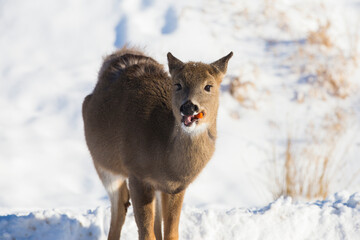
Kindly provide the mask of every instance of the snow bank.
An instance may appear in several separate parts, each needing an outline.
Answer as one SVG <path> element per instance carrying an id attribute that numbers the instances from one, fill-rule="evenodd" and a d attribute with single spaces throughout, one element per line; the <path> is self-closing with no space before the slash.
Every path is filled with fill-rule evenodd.
<path id="1" fill-rule="evenodd" d="M 255 239 L 271 240 L 276 239 L 292 240 L 311 239 L 325 239 L 329 240 L 342 239 L 358 239 L 360 235 L 360 193 L 351 195 L 345 192 L 340 192 L 323 201 L 318 201 L 309 203 L 299 202 L 293 202 L 291 198 L 281 198 L 262 208 L 234 208 L 229 210 L 217 209 L 202 209 L 185 206 L 182 212 L 180 227 L 180 239 L 244 239 L 248 240 Z M 84 213 L 73 210 L 55 210 L 37 211 L 29 213 L 18 213 L 0 216 L 0 239 L 7 240 L 15 239 L 19 240 L 32 239 L 66 240 L 77 239 L 105 239 L 107 234 L 110 214 L 108 208 L 101 207 Z M 137 233 L 134 216 L 130 207 L 123 230 L 122 239 L 137 239 Z"/>

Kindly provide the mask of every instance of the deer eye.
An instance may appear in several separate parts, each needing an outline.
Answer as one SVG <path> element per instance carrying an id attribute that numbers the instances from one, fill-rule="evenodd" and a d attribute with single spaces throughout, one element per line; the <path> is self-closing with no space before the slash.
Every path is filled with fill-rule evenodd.
<path id="1" fill-rule="evenodd" d="M 206 85 L 204 88 L 205 91 L 210 92 L 210 91 L 213 86 L 211 85 Z"/>
<path id="2" fill-rule="evenodd" d="M 178 83 L 178 84 L 173 85 L 176 87 L 176 91 L 180 91 L 182 89 L 182 85 Z"/>

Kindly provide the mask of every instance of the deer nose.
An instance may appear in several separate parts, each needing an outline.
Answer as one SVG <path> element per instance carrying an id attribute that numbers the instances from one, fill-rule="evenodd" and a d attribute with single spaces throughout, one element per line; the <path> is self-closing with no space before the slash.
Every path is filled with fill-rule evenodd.
<path id="1" fill-rule="evenodd" d="M 180 108 L 180 112 L 185 115 L 188 116 L 194 115 L 194 113 L 199 111 L 199 110 L 198 106 L 194 104 L 189 100 L 183 104 Z"/>

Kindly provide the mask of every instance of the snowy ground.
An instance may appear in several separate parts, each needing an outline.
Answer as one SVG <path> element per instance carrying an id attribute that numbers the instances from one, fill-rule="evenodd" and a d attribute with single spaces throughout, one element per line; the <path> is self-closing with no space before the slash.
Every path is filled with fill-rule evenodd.
<path id="1" fill-rule="evenodd" d="M 360 194 L 349 195 L 343 192 L 331 197 L 324 201 L 319 201 L 308 203 L 295 203 L 289 198 L 281 198 L 263 208 L 234 208 L 226 210 L 212 209 L 201 209 L 185 206 L 182 212 L 182 220 L 180 226 L 180 234 L 182 239 L 261 239 L 267 240 L 280 239 L 288 240 L 309 239 L 358 239 L 360 232 Z M 82 212 L 78 210 L 49 210 L 35 211 L 31 213 L 14 213 L 0 218 L 0 237 L 5 240 L 46 239 L 58 240 L 63 239 L 69 240 L 74 239 L 105 239 L 108 231 L 110 208 L 100 207 L 96 209 Z M 131 207 L 122 232 L 122 239 L 136 239 L 138 234 L 133 213 Z"/>
<path id="2" fill-rule="evenodd" d="M 81 111 L 82 98 L 93 89 L 102 57 L 126 43 L 145 47 L 147 53 L 165 65 L 168 50 L 183 61 L 194 60 L 211 62 L 233 50 L 234 55 L 229 64 L 227 77 L 224 81 L 219 113 L 218 129 L 219 135 L 215 156 L 200 176 L 187 191 L 181 225 L 181 238 L 188 239 L 355 239 L 360 235 L 359 195 L 350 195 L 360 191 L 360 138 L 358 134 L 360 125 L 359 67 L 360 59 L 360 2 L 356 0 L 330 1 L 294 0 L 253 1 L 217 0 L 202 1 L 136 0 L 90 1 L 0 0 L 0 239 L 80 239 L 103 239 L 108 229 L 109 214 L 106 194 L 95 173 L 84 141 Z M 283 198 L 276 200 L 284 189 L 286 151 L 290 137 L 292 146 L 291 155 L 300 173 L 292 173 L 298 195 L 293 202 Z M 318 180 L 323 172 L 321 159 L 329 159 L 328 170 L 324 176 L 327 195 L 331 197 L 327 201 L 307 203 L 306 193 L 314 200 Z M 124 231 L 125 239 L 133 239 L 136 232 L 131 210 Z M 234 88 L 235 79 L 240 78 L 240 87 Z M 349 193 L 334 194 L 345 190 Z"/>

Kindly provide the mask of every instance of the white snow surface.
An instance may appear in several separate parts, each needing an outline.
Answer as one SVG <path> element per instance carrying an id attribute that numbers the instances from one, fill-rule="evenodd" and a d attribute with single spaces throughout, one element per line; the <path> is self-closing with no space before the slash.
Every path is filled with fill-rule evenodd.
<path id="1" fill-rule="evenodd" d="M 323 201 L 304 203 L 294 203 L 291 198 L 281 198 L 264 207 L 247 209 L 241 208 L 234 208 L 226 210 L 212 209 L 202 209 L 184 206 L 181 217 L 186 220 L 180 222 L 180 234 L 182 239 L 259 239 L 269 240 L 276 239 L 292 240 L 313 239 L 358 239 L 360 232 L 360 194 L 349 195 L 345 192 L 341 192 Z M 47 210 L 35 211 L 29 214 L 23 213 L 17 213 L 0 217 L 0 238 L 6 240 L 44 239 L 59 240 L 64 239 L 69 240 L 74 239 L 106 239 L 108 231 L 110 208 L 100 207 L 85 212 L 70 210 Z M 133 213 L 131 207 L 122 231 L 122 239 L 137 239 L 137 230 Z"/>
<path id="2" fill-rule="evenodd" d="M 274 0 L 207 0 L 172 1 L 168 0 L 51 0 L 0 0 L 0 239 L 105 239 L 109 226 L 109 200 L 97 176 L 84 140 L 81 107 L 83 98 L 93 90 L 103 57 L 126 43 L 143 48 L 145 52 L 166 66 L 166 53 L 170 52 L 183 61 L 201 61 L 209 63 L 233 51 L 234 55 L 229 63 L 227 75 L 223 81 L 218 120 L 218 137 L 215 155 L 208 165 L 186 192 L 180 226 L 180 239 L 360 239 L 360 158 L 360 98 L 359 91 L 360 67 L 360 2 L 356 0 Z M 321 157 L 329 160 L 328 171 L 323 177 L 326 181 L 327 200 L 310 200 L 302 193 L 295 199 L 281 196 L 285 174 L 284 166 L 288 138 L 292 137 L 293 159 L 304 163 L 298 168 L 309 175 L 291 176 L 298 182 L 311 182 L 311 176 L 318 176 L 321 168 L 307 166 L 306 162 L 318 162 Z M 131 207 L 122 234 L 124 239 L 136 239 L 136 227 Z M 230 95 L 231 81 L 237 78 L 247 86 Z M 313 75 L 333 74 L 330 83 L 317 78 Z M 312 193 L 317 190 L 311 184 L 301 189 Z M 324 35 L 315 35 L 324 29 Z"/>

